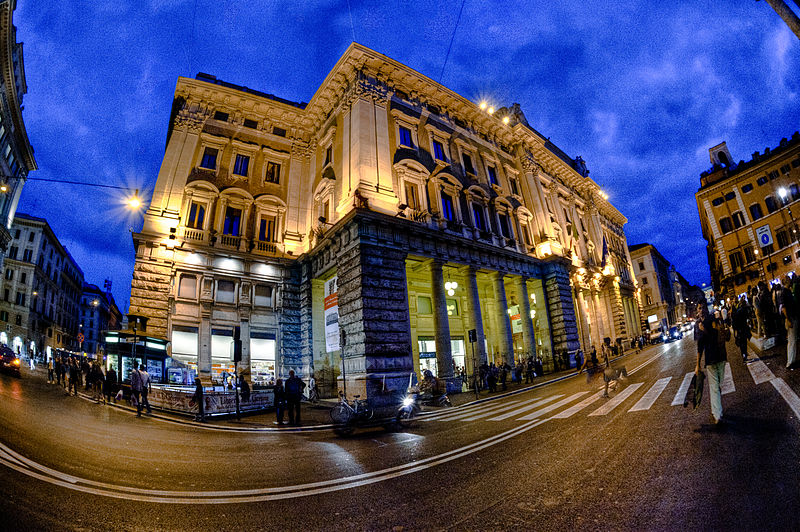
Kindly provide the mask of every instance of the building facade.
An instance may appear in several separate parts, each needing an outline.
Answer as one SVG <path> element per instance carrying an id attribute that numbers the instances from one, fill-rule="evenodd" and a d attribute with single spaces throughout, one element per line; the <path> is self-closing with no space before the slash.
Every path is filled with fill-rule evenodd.
<path id="1" fill-rule="evenodd" d="M 457 368 L 538 355 L 549 365 L 554 353 L 571 352 L 602 340 L 639 334 L 638 306 L 623 227 L 626 221 L 591 179 L 581 158 L 570 158 L 529 125 L 518 105 L 496 109 L 466 99 L 409 68 L 358 44 L 350 45 L 309 103 L 295 103 L 203 75 L 178 80 L 166 151 L 142 231 L 134 235 L 136 255 L 129 312 L 148 317 L 150 334 L 170 339 L 173 363 L 193 368 L 204 379 L 216 380 L 222 371 L 233 371 L 229 348 L 237 331 L 243 340 L 242 372 L 258 386 L 293 369 L 303 376 L 314 370 L 323 388 L 347 383 L 347 390 L 378 398 L 384 389 L 406 389 L 410 372 L 428 369 L 449 380 Z"/>
<path id="2" fill-rule="evenodd" d="M 800 197 L 800 133 L 796 132 L 789 139 L 783 138 L 775 149 L 766 148 L 763 153 L 755 152 L 749 161 L 734 162 L 724 142 L 708 150 L 713 167 L 701 175 L 701 186 L 696 195 L 703 236 L 707 242 L 707 252 L 713 287 L 717 298 L 727 299 L 740 295 L 760 280 L 773 280 L 795 270 L 800 259 L 796 218 L 800 213 L 800 208 L 796 202 Z"/>
<path id="3" fill-rule="evenodd" d="M 5 264 L 0 312 L 0 341 L 21 354 L 43 360 L 51 355 L 53 349 L 78 350 L 78 314 L 83 282 L 83 273 L 66 249 L 59 242 L 46 220 L 18 212 L 11 227 L 12 238 Z"/>
<path id="4" fill-rule="evenodd" d="M 116 330 L 121 327 L 122 317 L 111 292 L 111 281 L 107 279 L 103 290 L 94 284 L 84 283 L 83 285 L 80 303 L 79 331 L 83 336 L 83 341 L 78 337 L 80 350 L 89 354 L 100 355 L 105 352 L 104 331 Z"/>
<path id="5" fill-rule="evenodd" d="M 27 90 L 23 58 L 23 44 L 16 42 L 16 29 L 12 22 L 12 16 L 16 6 L 16 0 L 2 0 L 0 4 L 0 67 L 2 74 L 0 81 L 0 152 L 0 270 L 12 238 L 10 231 L 25 180 L 29 172 L 37 169 L 32 147 L 29 142 L 22 116 L 22 99 Z"/>

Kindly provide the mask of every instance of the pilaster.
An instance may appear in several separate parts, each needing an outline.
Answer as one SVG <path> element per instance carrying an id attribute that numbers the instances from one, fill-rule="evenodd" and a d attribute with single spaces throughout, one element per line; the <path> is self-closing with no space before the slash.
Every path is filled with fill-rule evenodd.
<path id="1" fill-rule="evenodd" d="M 530 301 L 530 295 L 527 286 L 527 279 L 523 277 L 515 277 L 515 285 L 517 293 L 517 298 L 519 302 L 523 342 L 526 354 L 531 355 L 536 353 L 535 333 L 531 316 Z"/>
<path id="2" fill-rule="evenodd" d="M 430 266 L 432 287 L 433 311 L 437 366 L 437 378 L 451 379 L 453 375 L 453 365 L 449 323 L 443 274 L 443 261 L 433 260 Z"/>
<path id="3" fill-rule="evenodd" d="M 478 366 L 489 363 L 486 350 L 485 333 L 482 316 L 477 278 L 477 268 L 473 267 L 465 267 L 464 272 L 467 282 L 467 293 L 468 313 L 472 326 L 476 331 L 476 341 L 474 346 L 476 357 L 476 363 Z M 477 368 L 473 368 L 473 372 L 477 370 Z"/>
<path id="4" fill-rule="evenodd" d="M 496 304 L 497 302 L 496 319 L 499 328 L 498 333 L 499 347 L 504 361 L 512 367 L 514 366 L 514 361 L 512 331 L 508 313 L 508 308 L 504 282 L 503 280 L 504 274 L 500 272 L 493 272 L 490 276 L 493 282 Z"/>
<path id="5" fill-rule="evenodd" d="M 550 318 L 552 343 L 555 354 L 565 351 L 573 352 L 579 348 L 578 332 L 575 320 L 575 314 L 569 278 L 568 264 L 562 260 L 549 262 L 544 273 L 544 285 Z"/>

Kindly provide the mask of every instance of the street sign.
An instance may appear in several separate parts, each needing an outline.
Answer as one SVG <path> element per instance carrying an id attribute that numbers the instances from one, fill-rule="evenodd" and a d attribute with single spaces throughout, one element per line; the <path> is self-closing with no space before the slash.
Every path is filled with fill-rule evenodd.
<path id="1" fill-rule="evenodd" d="M 79 343 L 81 343 L 83 342 L 85 338 L 83 334 L 81 333 L 80 332 L 77 336 L 77 339 Z"/>
<path id="2" fill-rule="evenodd" d="M 759 244 L 761 247 L 765 247 L 773 243 L 773 239 L 769 225 L 764 225 L 756 229 L 756 233 Z"/>

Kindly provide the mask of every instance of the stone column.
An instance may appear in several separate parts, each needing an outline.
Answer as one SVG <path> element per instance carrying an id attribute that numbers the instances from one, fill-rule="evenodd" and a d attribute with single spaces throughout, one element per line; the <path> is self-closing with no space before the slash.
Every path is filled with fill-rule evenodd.
<path id="1" fill-rule="evenodd" d="M 551 337 L 554 353 L 559 353 L 566 349 L 571 352 L 579 348 L 580 344 L 578 338 L 574 307 L 568 271 L 568 263 L 565 259 L 549 262 L 547 270 L 544 275 L 544 282 L 552 333 Z"/>
<path id="2" fill-rule="evenodd" d="M 443 272 L 443 262 L 434 260 L 431 264 L 432 298 L 433 304 L 433 312 L 437 365 L 437 377 L 450 380 L 453 376 L 453 366 L 449 322 L 447 311 Z"/>
<path id="3" fill-rule="evenodd" d="M 301 268 L 299 264 L 295 264 L 283 271 L 283 284 L 281 289 L 279 326 L 280 330 L 280 358 L 277 369 L 282 377 L 287 378 L 289 370 L 294 370 L 298 377 L 306 378 L 311 359 L 311 352 L 304 352 L 301 348 L 302 343 L 301 334 L 301 309 L 300 305 L 301 297 Z"/>
<path id="4" fill-rule="evenodd" d="M 245 317 L 240 314 L 240 338 L 242 342 L 242 359 L 238 366 L 239 372 L 249 383 L 251 374 L 250 345 L 250 316 L 248 311 Z"/>
<path id="5" fill-rule="evenodd" d="M 495 300 L 497 304 L 496 318 L 499 328 L 498 332 L 499 346 L 504 361 L 513 367 L 514 363 L 512 331 L 508 313 L 508 308 L 503 278 L 504 274 L 500 272 L 492 272 L 491 277 L 493 281 L 495 294 Z"/>
<path id="6" fill-rule="evenodd" d="M 211 382 L 212 363 L 211 342 L 211 324 L 212 304 L 201 303 L 201 317 L 198 338 L 199 345 L 197 366 L 198 370 L 198 375 L 203 383 L 207 385 Z"/>
<path id="7" fill-rule="evenodd" d="M 473 327 L 476 331 L 476 339 L 475 346 L 470 346 L 470 350 L 474 347 L 476 363 L 478 366 L 489 363 L 486 350 L 485 334 L 480 303 L 479 292 L 477 280 L 477 268 L 470 266 L 465 268 L 464 272 L 467 282 L 467 291 L 468 313 Z M 472 370 L 476 371 L 477 367 Z"/>
<path id="8" fill-rule="evenodd" d="M 527 285 L 527 279 L 524 277 L 517 277 L 515 281 L 520 310 L 520 316 L 522 327 L 523 344 L 527 353 L 532 355 L 536 353 L 536 345 L 533 324 L 530 313 L 530 297 Z"/>

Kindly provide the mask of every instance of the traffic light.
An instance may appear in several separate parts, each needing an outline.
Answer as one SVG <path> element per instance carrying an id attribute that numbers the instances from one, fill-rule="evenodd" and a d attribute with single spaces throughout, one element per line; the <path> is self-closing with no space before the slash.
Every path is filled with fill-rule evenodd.
<path id="1" fill-rule="evenodd" d="M 240 338 L 241 332 L 239 325 L 234 328 L 233 353 L 233 362 L 241 362 L 242 358 L 242 341 Z"/>

